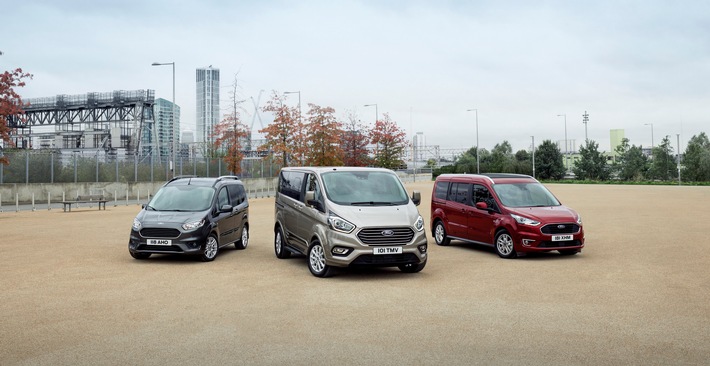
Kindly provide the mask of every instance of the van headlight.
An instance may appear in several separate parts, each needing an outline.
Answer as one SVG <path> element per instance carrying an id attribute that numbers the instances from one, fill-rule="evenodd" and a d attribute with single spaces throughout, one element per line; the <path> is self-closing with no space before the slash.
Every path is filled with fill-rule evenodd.
<path id="1" fill-rule="evenodd" d="M 424 221 L 421 215 L 419 215 L 414 225 L 417 231 L 422 231 L 424 228 Z"/>
<path id="2" fill-rule="evenodd" d="M 339 216 L 332 215 L 328 217 L 328 221 L 332 229 L 343 232 L 348 233 L 352 232 L 355 228 L 355 225 L 339 217 Z"/>
<path id="3" fill-rule="evenodd" d="M 533 226 L 537 226 L 540 225 L 540 222 L 529 218 L 513 214 L 510 215 L 515 219 L 517 223 L 525 225 Z"/>
<path id="4" fill-rule="evenodd" d="M 577 224 L 582 225 L 582 220 L 581 215 L 577 215 L 577 221 L 576 219 Z"/>
<path id="5" fill-rule="evenodd" d="M 132 226 L 133 229 L 137 231 L 140 231 L 142 227 L 142 225 L 141 221 L 136 218 L 134 218 Z"/>
<path id="6" fill-rule="evenodd" d="M 203 226 L 205 221 L 203 218 L 202 220 L 198 221 L 184 223 L 182 224 L 182 228 L 186 231 L 192 231 L 197 229 Z"/>

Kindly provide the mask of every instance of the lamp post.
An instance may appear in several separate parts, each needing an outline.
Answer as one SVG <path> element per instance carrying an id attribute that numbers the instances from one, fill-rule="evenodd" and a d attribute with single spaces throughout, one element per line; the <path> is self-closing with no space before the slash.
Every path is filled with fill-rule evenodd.
<path id="1" fill-rule="evenodd" d="M 559 114 L 556 116 L 562 116 L 564 117 L 565 135 L 565 160 L 564 158 L 565 166 L 565 175 L 568 171 L 568 146 L 567 133 L 566 114 Z"/>
<path id="2" fill-rule="evenodd" d="M 587 124 L 589 120 L 589 115 L 586 110 L 585 113 L 583 115 L 583 122 L 585 126 L 585 143 L 589 144 L 588 143 L 588 137 L 587 128 Z"/>
<path id="3" fill-rule="evenodd" d="M 681 162 L 680 145 L 679 138 L 680 134 L 677 134 L 677 163 L 678 177 L 678 181 L 679 187 L 681 184 Z"/>
<path id="4" fill-rule="evenodd" d="M 533 178 L 535 178 L 535 143 L 534 136 L 531 136 L 532 140 L 532 166 Z"/>
<path id="5" fill-rule="evenodd" d="M 176 131 L 175 108 L 176 103 L 175 100 L 175 62 L 163 63 L 154 62 L 151 66 L 165 66 L 169 65 L 172 66 L 172 112 L 171 121 L 172 119 L 171 128 L 171 163 L 170 161 L 172 176 L 175 177 L 176 158 L 177 140 Z"/>
<path id="6" fill-rule="evenodd" d="M 377 104 L 367 104 L 363 106 L 366 107 L 374 106 L 376 111 L 376 115 L 375 122 L 377 123 L 379 116 L 378 111 L 377 107 L 378 108 Z"/>
<path id="7" fill-rule="evenodd" d="M 479 140 L 478 123 L 478 109 L 469 109 L 466 111 L 475 111 L 476 134 L 476 154 L 477 170 L 477 174 L 480 174 L 480 158 L 479 160 L 480 152 Z"/>
<path id="8" fill-rule="evenodd" d="M 298 94 L 298 99 L 299 117 L 299 122 L 302 122 L 302 119 L 301 114 L 302 116 L 301 107 L 301 92 L 299 91 L 288 91 L 283 93 L 286 95 L 287 94 Z"/>
<path id="9" fill-rule="evenodd" d="M 651 157 L 653 157 L 654 139 L 653 127 L 653 123 L 646 123 L 643 125 L 650 125 L 651 127 Z"/>

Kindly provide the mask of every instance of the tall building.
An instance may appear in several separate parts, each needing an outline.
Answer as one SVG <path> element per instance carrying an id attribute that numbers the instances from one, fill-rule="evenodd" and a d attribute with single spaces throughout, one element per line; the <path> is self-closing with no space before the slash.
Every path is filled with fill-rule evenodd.
<path id="1" fill-rule="evenodd" d="M 167 100 L 160 98 L 156 98 L 154 106 L 154 128 L 151 130 L 144 131 L 143 137 L 144 141 L 142 142 L 143 146 L 153 146 L 157 154 L 161 156 L 171 156 L 173 144 L 173 139 L 176 144 L 179 143 L 180 123 L 180 107 Z M 175 112 L 175 118 L 172 117 Z"/>
<path id="2" fill-rule="evenodd" d="M 196 71 L 196 96 L 197 100 L 196 133 L 196 143 L 202 143 L 206 142 L 211 143 L 213 140 L 212 133 L 215 125 L 219 123 L 220 119 L 220 108 L 219 104 L 220 96 L 220 78 L 219 69 L 215 68 L 211 66 L 204 68 L 198 68 Z"/>

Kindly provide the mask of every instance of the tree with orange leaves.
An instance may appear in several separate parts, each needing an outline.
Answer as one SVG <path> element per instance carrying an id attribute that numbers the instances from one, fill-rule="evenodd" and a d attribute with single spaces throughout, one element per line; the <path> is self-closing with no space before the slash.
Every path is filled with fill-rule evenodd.
<path id="1" fill-rule="evenodd" d="M 225 147 L 225 154 L 222 160 L 227 163 L 228 169 L 236 175 L 241 174 L 241 163 L 243 159 L 243 143 L 248 138 L 247 127 L 241 121 L 240 114 L 236 111 L 226 116 L 219 124 L 214 126 L 215 148 Z"/>
<path id="2" fill-rule="evenodd" d="M 369 128 L 360 121 L 355 113 L 352 112 L 347 114 L 347 120 L 345 124 L 341 142 L 341 146 L 344 152 L 343 164 L 347 166 L 368 166 L 373 165 L 373 161 L 369 154 L 367 147 L 370 142 L 370 133 Z"/>
<path id="3" fill-rule="evenodd" d="M 273 90 L 272 97 L 262 109 L 265 112 L 270 112 L 274 114 L 274 121 L 258 132 L 265 134 L 266 143 L 259 148 L 268 151 L 273 157 L 275 162 L 283 166 L 296 165 L 302 165 L 305 160 L 306 147 L 305 140 L 305 133 L 298 109 L 284 104 L 286 97 Z"/>
<path id="4" fill-rule="evenodd" d="M 390 169 L 396 169 L 404 164 L 402 159 L 405 149 L 408 145 L 405 132 L 400 129 L 395 122 L 390 119 L 389 115 L 385 112 L 383 120 L 377 120 L 375 125 L 371 133 L 371 143 L 376 145 L 375 158 L 375 162 L 377 166 Z"/>
<path id="5" fill-rule="evenodd" d="M 11 118 L 16 124 L 19 115 L 20 116 L 24 113 L 23 109 L 26 105 L 22 102 L 21 98 L 13 88 L 25 86 L 24 78 L 32 78 L 32 74 L 24 73 L 20 67 L 10 72 L 6 71 L 0 75 L 0 133 L 1 141 L 8 144 L 4 146 L 13 146 L 10 136 L 11 129 L 14 127 L 10 125 Z M 9 164 L 8 158 L 0 154 L 0 163 L 5 165 Z"/>
<path id="6" fill-rule="evenodd" d="M 306 163 L 313 166 L 338 166 L 343 165 L 343 151 L 340 144 L 342 133 L 342 123 L 339 122 L 334 115 L 335 111 L 332 107 L 323 107 L 313 104 L 309 104 L 308 123 L 305 127 L 306 129 L 306 139 L 307 145 L 310 151 L 307 158 Z"/>

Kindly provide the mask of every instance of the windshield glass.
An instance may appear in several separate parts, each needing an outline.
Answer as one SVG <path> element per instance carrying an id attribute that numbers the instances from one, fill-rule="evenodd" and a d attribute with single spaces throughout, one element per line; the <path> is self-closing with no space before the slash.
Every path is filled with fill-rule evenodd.
<path id="1" fill-rule="evenodd" d="M 325 190 L 328 198 L 336 204 L 345 205 L 372 205 L 376 206 L 387 205 L 403 205 L 408 203 L 409 201 L 406 191 L 397 177 L 392 173 L 380 171 L 335 171 L 322 174 Z"/>
<path id="2" fill-rule="evenodd" d="M 494 190 L 498 196 L 503 205 L 509 207 L 536 207 L 559 206 L 559 202 L 541 183 L 513 183 L 511 184 L 497 184 L 493 185 Z"/>
<path id="3" fill-rule="evenodd" d="M 189 185 L 177 185 L 162 187 L 150 201 L 147 207 L 148 210 L 165 211 L 203 211 L 210 208 L 215 191 L 213 188 L 209 187 Z"/>

